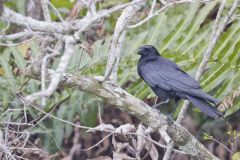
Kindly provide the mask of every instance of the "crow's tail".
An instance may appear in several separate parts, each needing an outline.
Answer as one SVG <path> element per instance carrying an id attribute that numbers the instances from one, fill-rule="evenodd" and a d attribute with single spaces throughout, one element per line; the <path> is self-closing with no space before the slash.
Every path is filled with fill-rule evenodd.
<path id="1" fill-rule="evenodd" d="M 214 118 L 218 118 L 223 116 L 224 115 L 209 103 L 203 99 L 196 97 L 191 96 L 187 96 L 187 99 L 191 101 L 192 102 L 194 106 L 198 107 L 202 112 L 209 116 Z"/>

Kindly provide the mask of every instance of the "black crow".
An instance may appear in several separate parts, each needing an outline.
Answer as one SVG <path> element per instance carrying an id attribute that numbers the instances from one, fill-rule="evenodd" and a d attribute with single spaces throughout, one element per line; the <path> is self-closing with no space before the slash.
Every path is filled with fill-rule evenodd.
<path id="1" fill-rule="evenodd" d="M 138 62 L 137 70 L 139 75 L 151 88 L 156 95 L 161 99 L 161 103 L 167 103 L 170 98 L 174 98 L 176 102 L 173 113 L 175 110 L 177 105 L 178 100 L 183 99 L 187 99 L 192 102 L 194 106 L 198 107 L 202 112 L 211 117 L 217 118 L 222 116 L 223 114 L 210 104 L 211 103 L 216 105 L 220 103 L 220 101 L 207 94 L 202 90 L 200 85 L 198 81 L 197 81 L 185 72 L 177 65 L 172 61 L 168 59 L 161 57 L 159 53 L 155 47 L 151 45 L 144 45 L 139 48 L 138 53 L 141 56 Z"/>

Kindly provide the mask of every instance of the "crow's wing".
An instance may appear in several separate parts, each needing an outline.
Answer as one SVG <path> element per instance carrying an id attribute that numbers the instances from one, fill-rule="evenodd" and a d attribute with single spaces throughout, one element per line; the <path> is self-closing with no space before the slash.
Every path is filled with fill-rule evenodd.
<path id="1" fill-rule="evenodd" d="M 205 93 L 201 88 L 198 81 L 197 81 L 189 75 L 183 71 L 173 62 L 167 59 L 165 59 L 161 57 L 158 58 L 149 62 L 144 62 L 139 64 L 138 69 L 139 74 L 145 81 L 147 83 L 152 87 L 159 87 L 167 91 L 175 91 L 181 97 L 185 99 L 186 95 L 194 96 L 205 99 L 212 102 L 216 104 L 218 104 L 220 101 Z"/>
<path id="2" fill-rule="evenodd" d="M 177 92 L 195 96 L 208 99 L 211 101 L 214 101 L 211 96 L 208 95 L 202 91 L 198 81 L 197 81 L 189 75 L 180 69 L 176 64 L 171 61 L 167 59 L 161 58 L 157 59 L 147 63 L 142 63 L 140 64 L 138 69 L 139 71 L 139 75 L 144 79 L 146 83 L 153 87 L 159 87 L 167 91 L 177 91 Z"/>
<path id="3" fill-rule="evenodd" d="M 147 63 L 141 63 L 139 67 L 139 75 L 151 86 L 156 86 L 163 85 L 167 87 L 168 89 L 166 90 L 173 89 L 172 87 L 181 89 L 182 90 L 194 88 L 200 88 L 199 82 L 194 79 L 186 73 L 179 68 L 176 64 L 169 60 L 167 59 L 159 58 L 157 59 Z"/>
<path id="4" fill-rule="evenodd" d="M 154 87 L 159 87 L 167 91 L 170 91 L 171 90 L 170 86 L 166 83 L 164 81 L 163 77 L 160 72 L 155 68 L 159 68 L 158 67 L 154 67 L 154 65 L 152 64 L 148 64 L 148 63 L 146 64 L 140 64 L 138 67 L 138 73 L 139 75 L 149 86 Z"/>

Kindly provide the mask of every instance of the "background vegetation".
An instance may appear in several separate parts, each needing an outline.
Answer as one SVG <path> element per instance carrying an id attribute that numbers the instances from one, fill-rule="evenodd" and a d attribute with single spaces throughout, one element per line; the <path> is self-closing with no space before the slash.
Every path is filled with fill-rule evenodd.
<path id="1" fill-rule="evenodd" d="M 213 24 L 219 7 L 219 1 L 213 1 L 206 3 L 192 3 L 178 4 L 162 12 L 156 17 L 139 27 L 129 30 L 123 45 L 123 55 L 119 68 L 118 84 L 130 93 L 153 106 L 156 97 L 145 83 L 137 76 L 136 65 L 139 57 L 136 53 L 137 48 L 144 44 L 151 44 L 157 47 L 163 57 L 169 58 L 178 64 L 185 71 L 193 76 L 197 69 L 208 46 Z M 183 123 L 185 127 L 203 143 L 213 153 L 222 159 L 238 159 L 240 147 L 240 101 L 239 97 L 240 73 L 240 23 L 238 16 L 240 10 L 238 9 L 235 15 L 228 24 L 214 49 L 200 82 L 204 91 L 225 102 L 220 109 L 225 111 L 225 120 L 215 120 L 207 118 L 195 108 L 190 108 Z M 46 116 L 33 107 L 27 107 L 29 121 L 35 121 L 35 126 L 18 126 L 20 130 L 27 127 L 30 133 L 22 136 L 29 136 L 28 145 L 41 148 L 51 157 L 57 159 L 67 157 L 74 143 L 74 138 L 78 136 L 78 142 L 84 150 L 95 144 L 101 139 L 103 133 L 86 134 L 84 130 L 79 130 L 73 126 L 58 119 L 59 118 L 77 124 L 93 127 L 98 124 L 101 116 L 103 122 L 112 124 L 116 127 L 128 123 L 138 125 L 139 121 L 125 112 L 111 107 L 103 100 L 93 95 L 71 88 L 60 87 L 48 100 L 44 110 L 57 118 Z M 16 122 L 21 122 L 23 115 L 22 109 L 23 105 L 17 96 L 30 94 L 39 90 L 40 82 L 23 76 L 22 72 L 27 65 L 30 58 L 38 55 L 41 50 L 37 39 L 18 45 L 3 45 L 3 43 L 19 43 L 2 40 L 0 48 L 0 110 L 1 134 L 6 134 L 8 130 L 16 130 L 16 125 L 7 124 L 9 119 Z M 111 38 L 119 12 L 105 19 L 98 27 L 88 31 L 83 36 L 83 40 L 90 44 L 90 48 L 86 51 L 78 45 L 67 72 L 91 75 L 100 75 L 104 74 Z M 97 157 L 101 155 L 111 157 L 112 147 L 110 140 L 105 140 L 103 144 L 87 151 L 78 150 L 75 154 L 75 159 L 84 159 Z M 75 2 L 68 0 L 52 0 L 51 2 L 61 13 L 62 17 L 66 17 Z M 28 1 L 9 0 L 4 4 L 19 13 L 26 14 Z M 22 29 L 16 26 L 9 27 L 8 22 L 0 21 L 1 34 L 14 33 Z M 127 2 L 126 0 L 109 0 L 97 3 L 97 8 L 108 8 L 114 5 Z M 23 157 L 31 159 L 40 159 L 44 157 L 42 152 L 30 152 Z M 172 111 L 172 102 L 161 107 L 160 111 L 166 114 Z M 138 13 L 139 17 L 145 17 L 151 4 L 150 2 Z M 232 1 L 227 1 L 226 11 L 222 15 L 227 17 L 226 12 L 232 6 Z M 176 154 L 173 159 L 188 159 L 184 155 Z M 160 160 L 164 154 L 164 149 L 158 148 Z M 51 11 L 52 20 L 60 21 L 57 16 Z M 49 64 L 56 67 L 58 60 L 54 60 Z M 87 11 L 83 9 L 78 16 L 84 16 Z M 178 116 L 180 106 L 174 116 Z M 221 146 L 226 145 L 228 150 Z M 156 7 L 161 7 L 159 3 Z"/>

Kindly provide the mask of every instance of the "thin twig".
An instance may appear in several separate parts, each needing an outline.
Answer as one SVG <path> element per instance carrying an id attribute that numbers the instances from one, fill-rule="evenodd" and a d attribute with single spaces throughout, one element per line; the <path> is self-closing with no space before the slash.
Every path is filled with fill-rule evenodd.
<path id="1" fill-rule="evenodd" d="M 60 42 L 62 41 L 58 41 L 58 42 L 55 46 L 56 49 L 53 50 L 52 54 L 46 54 L 43 58 L 41 65 L 41 91 L 43 94 L 46 90 L 45 84 L 46 82 L 46 67 L 49 59 L 56 56 L 60 54 L 61 53 L 57 50 L 59 50 L 62 43 Z M 42 108 L 44 108 L 46 104 L 46 97 L 43 96 L 42 99 L 42 105 L 41 103 Z"/>
<path id="2" fill-rule="evenodd" d="M 91 127 L 81 126 L 68 121 L 62 119 L 52 115 L 44 111 L 37 106 L 36 106 L 32 104 L 30 104 L 32 107 L 44 114 L 49 116 L 50 117 L 55 119 L 59 121 L 73 126 L 76 127 L 83 129 L 94 129 Z"/>
<path id="3" fill-rule="evenodd" d="M 13 40 L 17 39 L 24 38 L 31 36 L 33 34 L 31 32 L 23 31 L 24 32 L 19 32 L 14 34 L 6 35 L 0 35 L 0 39 L 3 40 Z"/>
<path id="4" fill-rule="evenodd" d="M 219 141 L 213 138 L 213 137 L 206 134 L 204 135 L 206 136 L 210 139 L 214 141 L 220 145 L 224 148 L 230 153 L 233 154 L 233 151 L 232 151 L 227 147 Z"/>
<path id="5" fill-rule="evenodd" d="M 47 1 L 48 4 L 53 10 L 54 11 L 61 22 L 64 22 L 64 20 L 61 15 L 58 11 L 56 7 L 49 1 Z"/>
<path id="6" fill-rule="evenodd" d="M 18 46 L 29 42 L 35 39 L 35 37 L 31 38 L 27 40 L 17 43 L 1 43 L 0 41 L 0 46 L 8 46 L 6 47 L 13 46 Z"/>
<path id="7" fill-rule="evenodd" d="M 48 0 L 41 0 L 41 5 L 44 17 L 45 21 L 50 22 L 51 22 L 50 12 L 49 11 L 48 4 Z"/>
<path id="8" fill-rule="evenodd" d="M 23 103 L 23 107 L 24 115 L 24 120 L 26 121 L 24 121 L 26 125 L 27 123 L 27 111 L 25 103 Z M 23 100 L 21 99 L 20 99 L 21 101 Z"/>
<path id="9" fill-rule="evenodd" d="M 75 40 L 73 37 L 69 36 L 67 36 L 65 42 L 65 50 L 63 55 L 60 60 L 59 64 L 56 70 L 55 74 L 51 79 L 50 83 L 48 87 L 44 92 L 40 92 L 34 93 L 25 97 L 25 101 L 30 102 L 31 102 L 40 97 L 48 97 L 52 95 L 57 88 L 61 78 L 62 78 L 64 72 L 70 60 L 74 53 Z M 44 75 L 45 77 L 45 72 L 43 69 Z"/>
<path id="10" fill-rule="evenodd" d="M 96 95 L 96 99 L 98 107 L 98 113 L 99 123 L 102 124 L 103 123 L 101 113 L 101 107 L 97 96 Z"/>
<path id="11" fill-rule="evenodd" d="M 107 81 L 112 73 L 113 70 L 116 64 L 117 60 L 116 56 L 115 58 L 112 65 L 111 66 L 111 67 L 108 71 L 104 77 L 103 81 L 101 82 L 103 82 Z"/>
<path id="12" fill-rule="evenodd" d="M 178 0 L 180 1 L 176 1 L 168 3 L 165 5 L 160 9 L 154 13 L 153 12 L 153 6 L 154 8 L 153 4 L 150 11 L 150 13 L 147 17 L 136 24 L 129 26 L 127 27 L 130 28 L 135 28 L 140 26 L 147 22 L 154 17 L 157 16 L 163 11 L 168 8 L 173 6 L 177 4 L 188 3 L 192 3 L 195 1 L 189 0 Z M 202 1 L 198 1 L 201 2 L 206 2 L 206 0 L 200 0 Z M 154 2 L 153 3 L 154 5 Z"/>
<path id="13" fill-rule="evenodd" d="M 11 22 L 7 21 L 7 26 L 2 29 L 1 32 L 1 33 L 5 33 L 9 28 L 10 27 L 10 23 Z"/>
<path id="14" fill-rule="evenodd" d="M 33 126 L 33 124 L 25 123 L 11 122 L 0 122 L 0 124 L 7 124 L 19 126 Z"/>
<path id="15" fill-rule="evenodd" d="M 135 133 L 127 133 L 130 135 L 136 135 L 141 136 L 147 139 L 156 145 L 162 148 L 168 149 L 168 146 L 166 146 L 154 140 L 147 136 L 141 134 Z M 174 152 L 182 154 L 188 154 L 186 152 L 175 149 L 173 149 Z"/>
<path id="16" fill-rule="evenodd" d="M 156 0 L 152 0 L 152 3 L 151 8 L 149 14 L 150 15 L 152 15 L 153 14 L 156 3 Z"/>
<path id="17" fill-rule="evenodd" d="M 94 148 L 95 147 L 96 147 L 100 144 L 105 140 L 111 136 L 112 134 L 113 136 L 113 133 L 109 133 L 109 134 L 100 140 L 99 142 L 92 146 L 86 149 L 79 149 L 77 150 L 84 151 L 88 151 Z"/>

